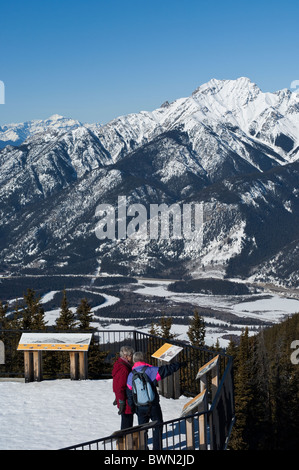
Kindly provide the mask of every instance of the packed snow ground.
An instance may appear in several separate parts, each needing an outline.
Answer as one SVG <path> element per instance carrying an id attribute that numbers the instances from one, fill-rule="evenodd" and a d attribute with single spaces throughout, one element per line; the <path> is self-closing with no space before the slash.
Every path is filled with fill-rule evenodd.
<path id="1" fill-rule="evenodd" d="M 54 450 L 108 436 L 120 428 L 120 417 L 117 412 L 117 408 L 113 406 L 114 396 L 112 389 L 112 380 L 97 380 L 75 381 L 64 379 L 58 380 L 26 383 L 17 381 L 5 382 L 0 382 L 0 400 L 1 404 L 0 415 L 0 450 Z M 160 398 L 164 421 L 178 418 L 184 406 L 190 399 L 182 396 L 177 400 Z M 138 425 L 136 415 L 134 419 L 134 425 Z"/>

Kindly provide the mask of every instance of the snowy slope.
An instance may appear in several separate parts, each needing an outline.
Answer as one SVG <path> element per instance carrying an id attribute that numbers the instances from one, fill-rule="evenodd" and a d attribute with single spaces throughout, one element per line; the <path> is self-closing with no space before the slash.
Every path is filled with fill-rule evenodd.
<path id="1" fill-rule="evenodd" d="M 120 425 L 120 418 L 114 405 L 113 407 L 114 396 L 112 389 L 112 380 L 89 380 L 85 381 L 55 380 L 29 383 L 15 382 L 0 382 L 0 402 L 5 405 L 0 407 L 0 450 L 54 450 L 107 436 L 118 430 Z M 178 400 L 172 400 L 161 397 L 161 403 L 164 420 L 169 420 L 178 418 L 183 407 L 190 399 L 182 397 Z M 134 426 L 138 424 L 135 416 Z"/>

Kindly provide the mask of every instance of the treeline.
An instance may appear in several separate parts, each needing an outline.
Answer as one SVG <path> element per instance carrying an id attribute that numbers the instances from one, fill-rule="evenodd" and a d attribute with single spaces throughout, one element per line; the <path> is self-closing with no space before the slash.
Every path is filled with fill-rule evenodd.
<path id="1" fill-rule="evenodd" d="M 236 422 L 233 428 L 229 444 L 230 450 L 297 450 L 299 442 L 299 341 L 297 346 L 298 354 L 294 348 L 299 338 L 299 314 L 294 314 L 281 323 L 265 329 L 250 338 L 247 329 L 242 334 L 238 345 L 231 342 L 226 352 L 234 357 L 234 373 Z"/>
<path id="2" fill-rule="evenodd" d="M 195 279 L 183 281 L 177 281 L 173 283 L 168 286 L 168 290 L 172 292 L 181 293 L 198 293 L 210 295 L 245 295 L 250 294 L 250 291 L 246 285 L 237 282 L 227 281 L 229 280 L 202 278 L 204 279 Z"/>
<path id="3" fill-rule="evenodd" d="M 47 323 L 45 319 L 45 312 L 40 298 L 33 289 L 28 288 L 23 295 L 23 300 L 20 304 L 19 300 L 15 303 L 13 311 L 10 311 L 8 303 L 0 302 L 0 328 L 6 330 L 12 329 L 29 330 L 37 330 L 41 331 L 47 329 Z M 53 327 L 56 330 L 71 330 L 75 328 L 80 330 L 85 329 L 91 329 L 90 324 L 92 319 L 91 308 L 86 298 L 81 299 L 75 313 L 69 308 L 66 291 L 64 288 L 60 309 L 60 312 Z"/>
<path id="4" fill-rule="evenodd" d="M 92 332 L 94 329 L 91 325 L 93 318 L 91 307 L 86 298 L 82 298 L 74 313 L 71 308 L 70 310 L 66 292 L 64 288 L 59 314 L 55 321 L 54 325 L 47 326 L 47 322 L 45 318 L 45 312 L 41 300 L 32 289 L 28 289 L 23 296 L 23 302 L 15 304 L 13 311 L 9 311 L 9 305 L 0 302 L 0 330 L 5 330 L 6 334 L 0 334 L 0 338 L 5 344 L 7 341 L 6 354 L 6 364 L 0 367 L 8 368 L 15 374 L 24 372 L 23 356 L 16 349 L 16 345 L 11 347 L 13 337 L 14 343 L 18 343 L 22 332 L 30 331 L 81 332 Z M 62 352 L 56 353 L 45 354 L 43 360 L 43 377 L 50 378 L 69 375 L 69 354 Z M 99 345 L 92 339 L 88 354 L 89 358 L 88 363 L 88 377 L 91 379 L 99 378 L 106 370 L 107 366 L 105 360 L 107 353 L 102 352 Z"/>

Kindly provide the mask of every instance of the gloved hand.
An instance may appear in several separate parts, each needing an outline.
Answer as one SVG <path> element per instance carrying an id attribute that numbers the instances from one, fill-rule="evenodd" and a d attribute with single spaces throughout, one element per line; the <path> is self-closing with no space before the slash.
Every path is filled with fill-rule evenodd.
<path id="1" fill-rule="evenodd" d="M 117 404 L 117 400 L 115 399 L 113 403 L 113 406 L 116 406 Z"/>
<path id="2" fill-rule="evenodd" d="M 126 404 L 125 402 L 120 400 L 119 403 L 119 409 L 118 414 L 120 415 L 124 413 Z"/>

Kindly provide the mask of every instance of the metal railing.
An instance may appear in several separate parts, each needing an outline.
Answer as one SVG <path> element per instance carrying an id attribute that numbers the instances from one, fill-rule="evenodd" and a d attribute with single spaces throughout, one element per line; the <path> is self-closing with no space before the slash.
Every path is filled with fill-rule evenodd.
<path id="1" fill-rule="evenodd" d="M 161 435 L 162 445 L 162 450 L 182 450 L 191 449 L 187 443 L 187 421 L 192 420 L 192 424 L 194 431 L 194 443 L 192 447 L 193 450 L 199 450 L 200 446 L 199 441 L 199 419 L 202 414 L 196 412 L 196 414 L 163 422 L 160 427 L 155 423 L 151 423 L 133 428 L 114 433 L 110 436 L 95 440 L 64 448 L 59 450 L 103 450 L 107 451 L 126 450 L 131 450 L 138 447 L 138 450 L 153 450 L 153 433 L 160 431 Z"/>
<path id="2" fill-rule="evenodd" d="M 234 407 L 232 381 L 232 362 L 230 359 L 221 381 L 215 397 L 208 411 L 200 413 L 196 413 L 186 416 L 164 422 L 160 427 L 163 451 L 166 450 L 226 450 L 231 430 L 234 422 Z M 104 450 L 108 451 L 137 449 L 140 450 L 153 450 L 153 433 L 157 431 L 157 426 L 154 422 L 146 425 L 146 429 L 142 426 L 128 429 L 103 438 L 82 443 L 64 448 L 59 450 Z M 205 432 L 209 437 L 207 442 L 202 444 L 200 438 L 200 420 L 204 421 Z"/>

